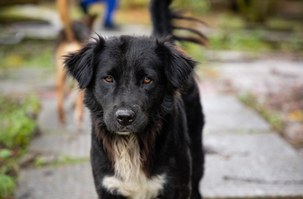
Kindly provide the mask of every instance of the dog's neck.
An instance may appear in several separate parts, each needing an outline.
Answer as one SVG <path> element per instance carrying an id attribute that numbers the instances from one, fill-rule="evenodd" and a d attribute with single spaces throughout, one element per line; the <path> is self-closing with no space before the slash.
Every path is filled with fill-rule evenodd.
<path id="1" fill-rule="evenodd" d="M 120 178 L 126 181 L 128 181 L 134 178 L 139 178 L 139 177 L 142 172 L 142 164 L 141 159 L 140 148 L 138 139 L 135 135 L 131 134 L 131 135 L 124 136 L 120 136 L 120 137 L 113 140 L 112 143 L 113 154 L 115 175 Z"/>
<path id="2" fill-rule="evenodd" d="M 92 117 L 93 126 L 95 135 L 101 144 L 109 160 L 112 164 L 113 168 L 120 168 L 122 169 L 117 169 L 116 173 L 127 178 L 134 174 L 138 174 L 143 171 L 147 177 L 151 175 L 150 170 L 153 160 L 153 156 L 152 152 L 155 146 L 156 138 L 162 128 L 162 123 L 160 122 L 156 124 L 153 128 L 148 128 L 151 130 L 145 133 L 140 134 L 118 135 L 107 131 L 105 126 L 100 123 L 96 118 Z M 126 169 L 130 169 L 130 167 L 132 171 L 126 172 L 125 168 Z"/>

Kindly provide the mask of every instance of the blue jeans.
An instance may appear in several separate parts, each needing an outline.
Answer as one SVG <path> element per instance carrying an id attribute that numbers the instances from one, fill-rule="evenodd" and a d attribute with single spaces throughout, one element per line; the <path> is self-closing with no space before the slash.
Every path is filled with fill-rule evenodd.
<path id="1" fill-rule="evenodd" d="M 106 9 L 104 17 L 104 25 L 105 27 L 109 27 L 109 26 L 113 25 L 113 19 L 114 11 L 116 10 L 118 2 L 118 0 L 82 0 L 80 4 L 83 10 L 87 15 L 88 11 L 88 8 L 91 4 L 96 3 L 103 2 L 101 3 L 106 3 Z"/>

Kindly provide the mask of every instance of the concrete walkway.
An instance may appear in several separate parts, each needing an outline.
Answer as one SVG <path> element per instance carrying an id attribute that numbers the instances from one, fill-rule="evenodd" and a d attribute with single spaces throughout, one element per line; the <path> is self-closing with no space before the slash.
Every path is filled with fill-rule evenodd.
<path id="1" fill-rule="evenodd" d="M 203 104 L 207 122 L 204 133 L 204 143 L 208 152 L 206 158 L 206 173 L 200 188 L 206 198 L 303 198 L 303 158 L 289 145 L 275 133 L 271 131 L 270 126 L 253 111 L 244 106 L 233 96 L 220 93 L 212 81 L 203 79 L 200 83 Z M 82 132 L 76 129 L 73 120 L 73 95 L 66 100 L 65 108 L 68 114 L 68 122 L 66 126 L 59 125 L 57 119 L 55 94 L 52 87 L 44 87 L 43 91 L 39 90 L 43 105 L 42 111 L 39 117 L 39 126 L 42 133 L 32 141 L 29 151 L 37 160 L 41 160 L 49 166 L 29 167 L 21 170 L 19 178 L 18 188 L 16 192 L 16 199 L 96 199 L 89 161 L 90 137 L 90 123 L 87 109 L 86 113 L 85 122 Z"/>
<path id="2" fill-rule="evenodd" d="M 202 192 L 206 198 L 289 198 L 294 197 L 303 198 L 303 158 L 287 143 L 276 133 L 271 131 L 269 126 L 253 111 L 245 107 L 232 96 L 220 94 L 213 90 L 210 92 L 202 88 L 203 98 L 203 103 L 207 120 L 204 145 L 209 152 L 206 157 L 206 174 L 201 186 Z"/>

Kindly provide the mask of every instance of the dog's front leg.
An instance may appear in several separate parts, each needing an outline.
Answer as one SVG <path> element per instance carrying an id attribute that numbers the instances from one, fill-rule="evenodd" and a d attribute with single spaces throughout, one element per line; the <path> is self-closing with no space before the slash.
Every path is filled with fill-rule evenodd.
<path id="1" fill-rule="evenodd" d="M 100 163 L 97 156 L 92 159 L 93 174 L 96 190 L 99 199 L 127 199 L 116 192 L 117 191 L 109 190 L 105 187 L 104 186 L 104 177 L 105 179 L 104 173 L 108 173 L 107 167 L 101 164 L 95 164 L 96 162 Z"/>
<path id="2" fill-rule="evenodd" d="M 103 148 L 102 144 L 98 140 L 95 134 L 95 132 L 92 133 L 91 154 L 91 163 L 94 182 L 97 194 L 99 199 L 125 199 L 127 198 L 123 197 L 114 191 L 110 191 L 104 187 L 103 183 L 105 176 L 109 175 L 109 176 L 113 175 L 113 169 L 111 164 Z"/>
<path id="3" fill-rule="evenodd" d="M 167 187 L 166 191 L 161 195 L 157 198 L 162 199 L 190 199 L 191 191 L 190 186 L 188 185 L 183 185 L 185 186 L 173 187 Z"/>
<path id="4" fill-rule="evenodd" d="M 170 177 L 164 188 L 163 193 L 162 193 L 160 198 L 163 199 L 189 199 L 191 195 L 192 188 L 191 183 L 191 157 L 189 154 L 189 150 L 190 149 L 186 150 L 187 147 L 183 147 L 184 150 L 177 153 L 176 157 L 172 159 L 172 162 L 174 162 L 171 166 L 170 171 L 173 171 L 167 176 L 171 176 Z"/>

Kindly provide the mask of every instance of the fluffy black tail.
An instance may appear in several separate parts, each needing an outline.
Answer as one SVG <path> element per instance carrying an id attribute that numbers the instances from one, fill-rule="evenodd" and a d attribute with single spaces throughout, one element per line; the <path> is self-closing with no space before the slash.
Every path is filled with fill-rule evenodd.
<path id="1" fill-rule="evenodd" d="M 188 22 L 193 22 L 201 24 L 206 26 L 205 22 L 193 17 L 184 16 L 182 12 L 171 12 L 170 6 L 173 0 L 151 0 L 150 8 L 152 21 L 153 25 L 153 36 L 160 38 L 168 38 L 172 41 L 187 41 L 195 43 L 202 45 L 207 45 L 207 39 L 205 35 L 199 30 L 194 28 L 190 28 L 185 26 L 176 25 L 172 24 L 174 19 L 177 23 L 181 21 Z M 178 35 L 174 33 L 174 30 L 185 31 L 183 32 L 191 33 L 191 36 L 185 35 Z"/>

